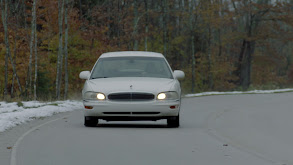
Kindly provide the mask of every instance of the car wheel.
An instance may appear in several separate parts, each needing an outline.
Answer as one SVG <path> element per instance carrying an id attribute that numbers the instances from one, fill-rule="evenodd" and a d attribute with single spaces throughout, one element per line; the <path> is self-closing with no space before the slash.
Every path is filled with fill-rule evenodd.
<path id="1" fill-rule="evenodd" d="M 175 117 L 171 117 L 167 119 L 167 126 L 171 128 L 175 128 L 179 127 L 180 124 L 179 115 Z"/>
<path id="2" fill-rule="evenodd" d="M 97 126 L 98 122 L 98 119 L 97 118 L 89 117 L 85 117 L 84 120 L 84 125 L 87 127 L 93 127 Z"/>

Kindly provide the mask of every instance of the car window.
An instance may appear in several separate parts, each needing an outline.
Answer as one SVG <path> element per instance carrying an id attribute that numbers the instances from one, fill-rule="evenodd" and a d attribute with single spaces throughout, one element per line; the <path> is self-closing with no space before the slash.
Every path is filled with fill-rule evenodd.
<path id="1" fill-rule="evenodd" d="M 170 70 L 164 58 L 152 57 L 112 57 L 108 58 L 103 58 L 99 59 L 99 60 L 93 71 L 91 78 L 93 79 L 98 78 L 119 77 L 146 77 L 167 78 L 172 78 L 172 75 Z"/>

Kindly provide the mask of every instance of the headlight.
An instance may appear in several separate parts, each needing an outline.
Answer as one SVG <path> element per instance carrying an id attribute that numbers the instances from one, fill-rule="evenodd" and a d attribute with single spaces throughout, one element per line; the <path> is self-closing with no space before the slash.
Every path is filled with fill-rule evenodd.
<path id="1" fill-rule="evenodd" d="M 158 94 L 157 98 L 160 100 L 166 99 L 166 94 L 165 93 L 161 93 L 159 94 Z"/>
<path id="2" fill-rule="evenodd" d="M 86 92 L 84 95 L 83 99 L 86 100 L 105 100 L 106 98 L 105 94 L 98 92 Z"/>
<path id="3" fill-rule="evenodd" d="M 161 92 L 163 93 L 159 93 L 157 96 L 157 99 L 160 100 L 178 100 L 179 98 L 179 96 L 177 92 Z"/>

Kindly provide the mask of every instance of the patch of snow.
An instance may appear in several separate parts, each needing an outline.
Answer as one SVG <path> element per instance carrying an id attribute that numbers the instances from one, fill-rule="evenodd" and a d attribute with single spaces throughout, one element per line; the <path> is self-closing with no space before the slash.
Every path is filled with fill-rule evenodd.
<path id="1" fill-rule="evenodd" d="M 23 106 L 18 106 L 16 102 L 8 103 L 4 102 L 0 102 L 0 132 L 4 132 L 4 131 L 16 126 L 38 118 L 46 117 L 51 116 L 57 113 L 72 111 L 83 108 L 83 105 L 81 101 L 65 101 L 47 102 L 29 101 L 27 102 L 22 102 Z"/>
<path id="2" fill-rule="evenodd" d="M 289 88 L 288 89 L 284 89 L 270 90 L 257 90 L 241 92 L 241 91 L 222 92 L 207 92 L 192 94 L 188 94 L 184 96 L 186 97 L 197 97 L 202 96 L 219 95 L 225 95 L 242 94 L 267 94 L 276 93 L 289 92 L 293 92 L 293 89 Z"/>

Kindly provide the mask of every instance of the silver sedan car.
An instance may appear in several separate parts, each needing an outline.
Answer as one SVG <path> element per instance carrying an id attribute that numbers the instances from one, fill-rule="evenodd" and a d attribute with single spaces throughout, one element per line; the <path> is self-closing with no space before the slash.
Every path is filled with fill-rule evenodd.
<path id="1" fill-rule="evenodd" d="M 181 100 L 181 90 L 179 80 L 184 78 L 184 72 L 178 70 L 172 71 L 167 61 L 163 55 L 159 53 L 138 51 L 123 51 L 121 52 L 111 52 L 102 54 L 95 64 L 91 72 L 89 71 L 82 71 L 79 76 L 82 79 L 86 79 L 82 93 L 84 108 L 84 125 L 89 127 L 96 126 L 100 119 L 108 121 L 124 121 L 147 120 L 155 121 L 162 119 L 167 119 L 167 123 L 168 127 L 179 127 L 179 116 Z"/>

